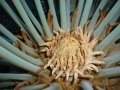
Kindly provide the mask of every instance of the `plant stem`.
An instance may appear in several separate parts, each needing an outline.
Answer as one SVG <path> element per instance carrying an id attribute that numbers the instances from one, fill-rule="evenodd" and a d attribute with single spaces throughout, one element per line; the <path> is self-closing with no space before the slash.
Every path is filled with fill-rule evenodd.
<path id="1" fill-rule="evenodd" d="M 2 25 L 0 23 L 0 32 L 3 34 L 12 41 L 12 43 L 18 44 L 17 41 L 18 39 L 8 30 Z M 38 56 L 34 50 L 35 49 L 31 48 L 22 42 L 23 46 L 27 53 L 33 56 L 38 57 Z"/>
<path id="2" fill-rule="evenodd" d="M 15 82 L 0 82 L 0 89 L 3 88 L 9 87 L 10 86 L 14 86 L 15 84 Z"/>
<path id="3" fill-rule="evenodd" d="M 76 6 L 76 4 L 77 0 L 70 0 L 70 12 L 73 12 L 75 10 Z"/>
<path id="4" fill-rule="evenodd" d="M 106 65 L 104 66 L 107 68 L 111 66 L 112 65 L 114 65 L 120 62 L 120 54 L 114 54 L 116 55 L 109 56 L 103 59 L 103 61 L 104 61 Z"/>
<path id="5" fill-rule="evenodd" d="M 41 4 L 40 0 L 34 0 L 36 7 L 38 11 L 39 16 L 41 20 L 41 22 L 44 28 L 45 32 L 46 35 L 51 38 L 53 35 L 47 23 L 45 15 Z"/>
<path id="6" fill-rule="evenodd" d="M 30 34 L 29 36 L 27 29 L 26 31 L 27 27 L 26 26 L 22 21 L 15 13 L 9 5 L 10 4 L 6 4 L 8 3 L 4 0 L 1 0 L 0 3 L 2 6 L 10 16 L 16 23 L 16 24 L 26 32 L 30 39 Z M 26 29 L 25 30 L 25 28 L 26 28 Z"/>
<path id="7" fill-rule="evenodd" d="M 42 90 L 63 90 L 62 86 L 60 84 L 56 83 L 52 83 L 51 85 L 50 83 L 50 86 Z"/>
<path id="8" fill-rule="evenodd" d="M 2 25 L 0 23 L 0 32 L 12 41 L 12 42 L 17 43 L 16 37 L 8 30 Z"/>
<path id="9" fill-rule="evenodd" d="M 92 18 L 88 27 L 89 32 L 90 31 L 93 31 L 95 27 L 97 21 L 100 13 L 100 10 L 102 10 L 108 1 L 109 0 L 101 0 L 101 1 L 94 14 Z"/>
<path id="10" fill-rule="evenodd" d="M 99 36 L 102 32 L 104 29 L 104 28 L 110 21 L 115 15 L 116 14 L 118 14 L 116 13 L 120 11 L 120 7 L 119 6 L 120 0 L 118 0 L 111 10 L 109 12 L 105 18 L 97 28 L 94 33 L 95 38 L 96 37 L 100 37 Z"/>
<path id="11" fill-rule="evenodd" d="M 59 0 L 60 6 L 60 11 L 61 23 L 61 28 L 66 31 L 68 30 L 67 19 L 66 11 L 65 0 Z"/>
<path id="12" fill-rule="evenodd" d="M 27 26 L 29 30 L 29 31 L 37 43 L 40 44 L 44 43 L 44 42 L 36 30 L 29 18 L 22 5 L 20 1 L 18 0 L 12 0 L 13 3 L 21 16 L 23 20 Z M 21 14 L 21 12 L 22 12 L 22 13 Z"/>
<path id="13" fill-rule="evenodd" d="M 28 6 L 25 0 L 20 0 L 24 8 L 27 13 L 27 14 L 30 18 L 33 23 L 39 31 L 40 32 L 43 37 L 44 35 L 44 33 L 43 32 L 40 24 L 31 11 Z"/>
<path id="14" fill-rule="evenodd" d="M 111 19 L 109 23 L 113 23 L 117 21 L 119 19 L 120 13 L 117 12 L 117 15 L 116 13 L 112 19 Z"/>
<path id="15" fill-rule="evenodd" d="M 68 29 L 70 32 L 70 0 L 66 0 L 66 13 L 67 23 Z"/>
<path id="16" fill-rule="evenodd" d="M 16 74 L 4 73 L 0 73 L 0 80 L 23 80 L 21 81 L 26 80 L 35 80 L 37 78 L 35 76 L 28 74 Z"/>
<path id="17" fill-rule="evenodd" d="M 0 36 L 0 41 L 1 39 L 0 44 L 1 46 L 5 48 L 11 52 L 24 60 L 29 62 L 35 65 L 39 66 L 43 64 L 40 59 L 36 59 L 26 54 L 15 47 L 5 40 Z"/>
<path id="18" fill-rule="evenodd" d="M 102 69 L 100 70 L 95 77 L 95 79 L 100 78 L 108 78 L 113 77 L 120 76 L 120 67 L 119 66 L 117 67 L 110 68 Z"/>
<path id="19" fill-rule="evenodd" d="M 79 24 L 81 17 L 83 8 L 84 2 L 86 0 L 79 0 L 77 8 L 77 14 L 74 26 L 74 28 L 78 28 L 77 27 Z"/>
<path id="20" fill-rule="evenodd" d="M 93 90 L 92 86 L 89 81 L 85 80 L 83 80 L 80 82 L 80 86 L 84 89 L 82 90 Z"/>
<path id="21" fill-rule="evenodd" d="M 85 6 L 83 12 L 79 26 L 83 27 L 83 25 L 87 22 L 89 14 L 92 4 L 93 0 L 86 0 Z"/>
<path id="22" fill-rule="evenodd" d="M 53 20 L 54 28 L 55 30 L 59 30 L 60 27 L 58 21 L 56 14 L 54 5 L 53 0 L 47 0 L 48 2 L 49 7 L 51 12 L 53 16 Z"/>
<path id="23" fill-rule="evenodd" d="M 103 50 L 107 48 L 109 47 L 107 46 L 109 46 L 113 43 L 120 38 L 120 25 L 118 25 L 105 39 L 96 46 L 95 50 Z"/>
<path id="24" fill-rule="evenodd" d="M 41 68 L 30 63 L 25 61 L 12 53 L 8 51 L 2 47 L 0 45 L 0 57 L 3 58 L 7 61 L 19 67 L 24 69 L 33 73 L 35 73 Z"/>
<path id="25" fill-rule="evenodd" d="M 19 18 L 14 12 L 11 8 L 7 3 L 5 0 L 1 0 L 0 3 L 2 6 L 11 17 L 17 24 L 19 27 L 23 28 L 23 26 L 20 22 L 19 20 L 21 20 Z"/>
<path id="26" fill-rule="evenodd" d="M 39 85 L 35 85 L 25 86 L 19 89 L 20 90 L 40 90 L 46 87 L 48 85 L 46 84 L 41 84 Z"/>

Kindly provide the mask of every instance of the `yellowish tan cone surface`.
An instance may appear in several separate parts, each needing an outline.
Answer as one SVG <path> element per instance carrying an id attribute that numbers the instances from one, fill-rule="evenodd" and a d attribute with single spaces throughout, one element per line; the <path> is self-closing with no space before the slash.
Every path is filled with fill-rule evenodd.
<path id="1" fill-rule="evenodd" d="M 49 67 L 52 69 L 52 75 L 53 73 L 56 77 L 54 78 L 57 79 L 60 77 L 66 78 L 66 80 L 75 81 L 80 77 L 87 78 L 91 78 L 93 77 L 92 73 L 94 72 L 98 72 L 98 70 L 97 66 L 98 66 L 105 63 L 104 62 L 99 60 L 98 60 L 97 56 L 100 56 L 104 53 L 101 51 L 94 51 L 94 47 L 96 46 L 98 40 L 92 36 L 91 32 L 87 32 L 86 30 L 81 30 L 79 27 L 78 29 L 69 33 L 67 33 L 60 29 L 58 32 L 53 32 L 55 33 L 55 37 L 51 38 L 53 39 L 51 40 L 46 43 L 45 44 L 46 48 L 45 49 L 47 55 L 49 59 L 48 59 L 47 63 L 44 68 L 45 70 L 48 66 Z"/>

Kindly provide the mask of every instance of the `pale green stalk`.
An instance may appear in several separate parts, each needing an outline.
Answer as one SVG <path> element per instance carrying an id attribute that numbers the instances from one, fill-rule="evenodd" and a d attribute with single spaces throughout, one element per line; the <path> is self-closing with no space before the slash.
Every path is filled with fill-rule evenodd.
<path id="1" fill-rule="evenodd" d="M 15 82 L 0 82 L 0 89 L 3 88 L 4 88 L 15 85 Z"/>
<path id="2" fill-rule="evenodd" d="M 76 4 L 77 0 L 70 0 L 70 12 L 73 12 L 76 6 Z"/>
<path id="3" fill-rule="evenodd" d="M 112 66 L 110 65 L 114 65 L 120 62 L 120 54 L 114 54 L 116 55 L 109 56 L 103 59 L 104 63 L 105 61 L 105 66 L 106 68 Z"/>
<path id="4" fill-rule="evenodd" d="M 77 14 L 74 26 L 75 29 L 79 24 L 79 22 L 81 18 L 83 8 L 84 2 L 86 0 L 79 0 L 77 8 Z"/>
<path id="5" fill-rule="evenodd" d="M 5 40 L 0 36 L 0 45 L 11 52 L 24 60 L 29 62 L 35 65 L 39 66 L 43 64 L 40 59 L 36 59 L 26 54 L 18 49 L 14 46 L 10 44 L 10 43 Z"/>
<path id="6" fill-rule="evenodd" d="M 66 19 L 67 17 L 67 22 L 68 30 L 70 30 L 70 0 L 66 0 L 66 17 L 67 15 Z"/>
<path id="7" fill-rule="evenodd" d="M 40 71 L 40 67 L 34 65 L 30 63 L 25 61 L 12 53 L 0 46 L 0 57 L 6 60 L 6 61 L 11 63 L 19 67 L 24 69 L 33 73 L 36 73 L 39 69 Z"/>
<path id="8" fill-rule="evenodd" d="M 40 90 L 46 87 L 48 85 L 46 84 L 41 84 L 39 85 L 35 85 L 25 86 L 19 89 L 20 90 Z"/>
<path id="9" fill-rule="evenodd" d="M 89 14 L 92 4 L 93 0 L 86 0 L 85 6 L 83 12 L 80 22 L 79 26 L 83 27 L 83 26 L 88 20 Z"/>
<path id="10" fill-rule="evenodd" d="M 95 77 L 94 76 L 95 79 L 100 78 L 107 78 L 120 76 L 120 67 L 118 66 L 119 67 L 108 68 L 99 70 L 99 71 Z"/>
<path id="11" fill-rule="evenodd" d="M 37 78 L 35 76 L 28 74 L 16 74 L 4 73 L 0 73 L 0 80 L 23 80 L 21 81 L 26 80 L 35 80 Z"/>
<path id="12" fill-rule="evenodd" d="M 56 83 L 53 83 L 49 85 L 50 86 L 42 90 L 63 90 L 62 86 L 60 84 Z"/>
<path id="13" fill-rule="evenodd" d="M 101 1 L 94 14 L 91 20 L 90 19 L 90 23 L 88 27 L 88 31 L 93 31 L 95 27 L 97 21 L 100 14 L 100 10 L 103 10 L 104 7 L 108 1 L 109 0 L 101 0 Z"/>
<path id="14" fill-rule="evenodd" d="M 110 21 L 109 23 L 114 23 L 119 19 L 120 13 L 117 12 L 114 16 Z"/>
<path id="15" fill-rule="evenodd" d="M 17 38 L 8 30 L 2 25 L 0 23 L 0 32 L 12 41 L 12 43 L 19 44 L 17 42 Z M 36 57 L 37 57 L 39 56 L 35 53 L 34 49 L 31 48 L 22 42 L 23 46 L 27 53 Z"/>
<path id="16" fill-rule="evenodd" d="M 19 17 L 18 17 L 7 3 L 5 0 L 1 0 L 0 3 L 2 6 L 11 17 L 17 24 L 19 27 L 24 28 L 22 24 L 19 22 L 22 22 Z"/>
<path id="17" fill-rule="evenodd" d="M 34 51 L 36 50 L 26 45 L 25 43 L 21 42 L 25 51 L 26 51 L 26 53 L 34 57 L 37 57 L 38 59 L 39 55 Z"/>
<path id="18" fill-rule="evenodd" d="M 0 23 L 0 33 L 1 33 L 11 40 L 12 42 L 17 43 L 16 37 L 8 30 L 2 25 Z"/>
<path id="19" fill-rule="evenodd" d="M 17 25 L 25 31 L 30 39 L 32 38 L 30 34 L 29 34 L 27 30 L 28 30 L 28 29 L 24 23 L 22 21 L 16 14 L 12 9 L 7 3 L 5 0 L 1 0 L 0 3 L 2 6 L 11 17 L 16 23 Z"/>
<path id="20" fill-rule="evenodd" d="M 120 50 L 119 48 L 118 51 L 111 53 L 110 56 L 118 54 L 120 54 Z M 119 47 L 120 48 L 120 44 Z"/>
<path id="21" fill-rule="evenodd" d="M 109 47 L 107 46 L 109 46 L 113 43 L 120 38 L 120 25 L 118 25 L 107 37 L 96 46 L 95 50 L 103 50 L 107 48 Z"/>
<path id="22" fill-rule="evenodd" d="M 115 15 L 116 14 L 118 14 L 116 13 L 120 11 L 119 3 L 120 5 L 120 0 L 118 0 L 111 10 L 109 12 L 107 15 L 97 28 L 94 33 L 95 38 L 96 37 L 99 37 L 100 33 L 101 34 L 105 27 Z"/>
<path id="23" fill-rule="evenodd" d="M 6 11 L 15 22 L 16 24 L 26 32 L 29 37 L 30 38 L 31 38 L 27 30 L 26 31 L 27 27 L 26 26 L 22 21 L 16 14 L 9 5 L 10 4 L 6 4 L 8 3 L 4 0 L 1 0 L 0 3 L 1 5 Z"/>
<path id="24" fill-rule="evenodd" d="M 59 0 L 60 6 L 60 13 L 61 23 L 61 27 L 64 31 L 68 31 L 67 19 L 66 10 L 66 5 L 65 7 L 66 3 L 65 5 L 65 0 Z"/>
<path id="25" fill-rule="evenodd" d="M 40 24 L 31 11 L 28 6 L 25 0 L 20 0 L 24 8 L 27 13 L 27 14 L 30 18 L 33 23 L 39 31 L 42 36 L 44 36 L 44 33 L 43 32 Z"/>
<path id="26" fill-rule="evenodd" d="M 93 90 L 92 86 L 89 81 L 85 80 L 83 80 L 80 82 L 80 86 L 84 89 L 82 90 Z"/>
<path id="27" fill-rule="evenodd" d="M 5 36 L 1 35 L 1 37 L 5 39 L 7 42 L 12 43 L 13 43 L 10 39 Z"/>
<path id="28" fill-rule="evenodd" d="M 39 16 L 44 29 L 45 34 L 49 37 L 52 37 L 53 35 L 51 31 L 49 26 L 48 25 L 44 12 L 41 4 L 40 0 L 34 0 L 36 7 L 38 11 Z"/>
<path id="29" fill-rule="evenodd" d="M 48 3 L 50 10 L 51 14 L 52 12 L 53 18 L 53 22 L 54 28 L 55 30 L 59 30 L 60 27 L 58 21 L 55 10 L 54 4 L 53 0 L 47 0 L 48 2 Z"/>
<path id="30" fill-rule="evenodd" d="M 13 3 L 21 16 L 23 20 L 27 26 L 29 30 L 29 31 L 37 43 L 40 44 L 44 43 L 44 42 L 41 37 L 36 30 L 29 18 L 22 5 L 20 1 L 18 0 L 12 0 Z"/>

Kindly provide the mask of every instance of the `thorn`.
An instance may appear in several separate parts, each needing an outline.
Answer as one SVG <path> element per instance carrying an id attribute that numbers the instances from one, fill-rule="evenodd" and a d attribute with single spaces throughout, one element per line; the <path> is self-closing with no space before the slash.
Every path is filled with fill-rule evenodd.
<path id="1" fill-rule="evenodd" d="M 47 51 L 46 48 L 41 50 L 39 51 L 41 52 L 46 52 Z"/>
<path id="2" fill-rule="evenodd" d="M 57 31 L 53 31 L 53 35 L 54 33 L 57 37 L 59 34 Z"/>
<path id="3" fill-rule="evenodd" d="M 75 72 L 74 75 L 74 79 L 76 82 L 78 75 L 79 74 Z"/>
<path id="4" fill-rule="evenodd" d="M 98 72 L 98 69 L 95 65 L 91 64 L 90 67 L 96 72 Z"/>
<path id="5" fill-rule="evenodd" d="M 85 68 L 92 71 L 93 69 L 90 67 Z"/>
<path id="6" fill-rule="evenodd" d="M 46 42 L 48 43 L 39 44 L 39 46 L 43 47 L 44 46 L 49 46 L 50 44 L 50 42 Z"/>
<path id="7" fill-rule="evenodd" d="M 59 33 L 64 33 L 64 32 L 60 27 L 59 29 Z"/>
<path id="8" fill-rule="evenodd" d="M 50 64 L 51 69 L 53 67 L 55 66 L 52 64 Z"/>
<path id="9" fill-rule="evenodd" d="M 69 78 L 69 72 L 66 72 L 66 80 L 70 79 Z"/>
<path id="10" fill-rule="evenodd" d="M 53 75 L 58 68 L 56 67 L 52 70 L 52 73 Z"/>
<path id="11" fill-rule="evenodd" d="M 94 51 L 96 52 L 92 52 L 93 57 L 95 55 L 100 55 L 105 53 L 102 51 Z"/>
<path id="12" fill-rule="evenodd" d="M 58 74 L 55 79 L 59 78 L 63 73 L 63 70 L 61 70 Z"/>
<path id="13" fill-rule="evenodd" d="M 77 69 L 75 69 L 75 73 L 76 72 L 82 76 L 82 73 Z"/>
<path id="14" fill-rule="evenodd" d="M 102 64 L 106 64 L 102 61 L 94 60 L 93 59 L 92 64 L 100 64 L 98 65 Z"/>
<path id="15" fill-rule="evenodd" d="M 44 69 L 45 69 L 50 65 L 46 64 L 48 65 L 45 65 Z"/>

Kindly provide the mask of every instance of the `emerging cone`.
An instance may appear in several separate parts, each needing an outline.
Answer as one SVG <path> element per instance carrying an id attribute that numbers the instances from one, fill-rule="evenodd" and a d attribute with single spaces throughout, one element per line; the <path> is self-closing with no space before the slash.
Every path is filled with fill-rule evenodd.
<path id="1" fill-rule="evenodd" d="M 52 74 L 55 74 L 56 77 L 54 78 L 56 79 L 60 77 L 64 77 L 67 79 L 65 80 L 70 80 L 70 81 L 74 79 L 75 80 L 80 77 L 87 78 L 92 78 L 92 73 L 93 71 L 98 72 L 98 70 L 97 66 L 98 66 L 104 63 L 104 62 L 99 60 L 98 55 L 102 56 L 101 55 L 104 53 L 101 51 L 94 51 L 94 47 L 96 46 L 98 40 L 92 36 L 92 33 L 87 31 L 88 30 L 81 30 L 79 27 L 78 29 L 69 33 L 67 33 L 60 29 L 59 32 L 54 32 L 56 36 L 51 39 L 53 40 L 48 41 L 45 45 L 47 46 L 46 51 L 46 53 L 48 57 L 49 58 L 45 67 L 44 68 L 44 69 L 50 66 L 50 67 L 52 70 Z"/>

